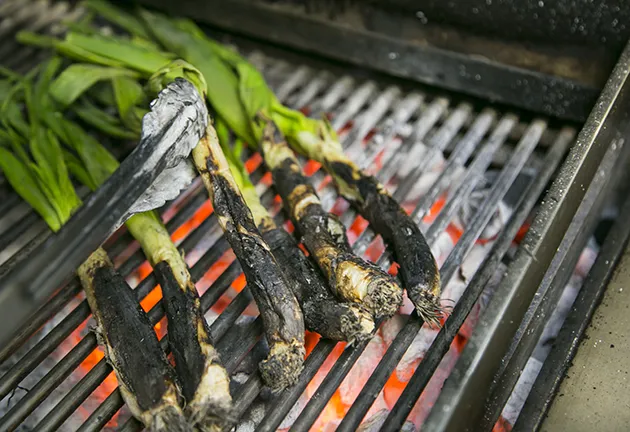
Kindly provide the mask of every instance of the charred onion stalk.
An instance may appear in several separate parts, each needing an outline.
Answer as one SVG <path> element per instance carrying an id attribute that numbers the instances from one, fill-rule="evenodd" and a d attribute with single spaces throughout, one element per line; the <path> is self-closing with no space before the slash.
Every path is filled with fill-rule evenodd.
<path id="1" fill-rule="evenodd" d="M 232 400 L 229 387 L 229 376 L 220 361 L 218 353 L 212 345 L 209 334 L 209 328 L 202 312 L 200 299 L 185 262 L 170 238 L 167 229 L 154 213 L 141 213 L 129 219 L 126 225 L 133 237 L 138 240 L 154 271 L 156 278 L 162 289 L 163 303 L 168 321 L 168 332 L 169 344 L 175 360 L 175 368 L 181 384 L 183 395 L 186 401 L 185 413 L 191 423 L 206 430 L 220 430 L 231 422 L 231 413 Z"/>
<path id="2" fill-rule="evenodd" d="M 214 128 L 209 125 L 206 135 L 194 149 L 192 155 L 196 166 L 209 193 L 220 224 L 241 265 L 251 292 L 255 299 L 264 324 L 266 337 L 270 351 L 268 356 L 259 366 L 262 377 L 266 384 L 274 390 L 280 390 L 295 383 L 302 369 L 305 354 L 304 339 L 304 320 L 297 301 L 279 265 L 267 244 L 262 237 L 231 173 L 230 168 L 220 146 Z"/>
<path id="3" fill-rule="evenodd" d="M 124 279 L 114 268 L 104 249 L 98 249 L 78 268 L 77 272 L 97 325 L 96 330 L 97 338 L 104 350 L 109 363 L 114 369 L 123 398 L 134 416 L 152 431 L 190 431 L 179 404 L 179 391 L 172 368 L 161 348 L 149 319 L 139 304 L 133 292 Z"/>
<path id="4" fill-rule="evenodd" d="M 251 215 L 231 175 L 216 138 L 215 130 L 210 126 L 208 136 L 193 150 L 193 158 L 213 201 L 213 205 L 221 225 L 242 267 L 262 317 L 270 350 L 269 357 L 260 364 L 261 374 L 266 384 L 275 390 L 281 389 L 295 382 L 302 369 L 305 351 L 304 344 L 304 321 L 299 305 L 275 259 L 256 228 Z M 150 43 L 139 43 L 133 39 L 70 32 L 64 40 L 28 33 L 18 33 L 18 39 L 24 43 L 53 48 L 62 54 L 73 59 L 97 64 L 112 69 L 136 72 L 135 78 L 150 79 L 149 85 L 153 91 L 177 77 L 181 71 L 195 68 L 172 68 L 173 55 L 154 49 Z M 220 96 L 226 94 L 221 103 L 230 106 L 230 94 L 234 91 L 233 87 L 214 85 L 207 88 Z M 203 65 L 217 71 L 226 70 L 221 61 L 211 59 Z M 95 82 L 91 82 L 74 92 L 67 102 L 71 103 Z M 201 94 L 205 94 L 205 85 L 201 88 L 202 75 L 195 84 Z M 202 55 L 198 61 L 205 61 Z M 129 29 L 133 34 L 133 25 Z"/>
<path id="5" fill-rule="evenodd" d="M 186 403 L 185 414 L 193 425 L 202 425 L 207 429 L 219 430 L 230 421 L 231 397 L 229 389 L 229 376 L 221 364 L 218 353 L 211 344 L 208 325 L 203 315 L 200 299 L 185 262 L 158 215 L 152 211 L 137 214 L 128 219 L 125 223 L 130 233 L 140 244 L 161 287 L 164 306 L 168 322 L 168 340 L 175 362 L 175 367 Z M 118 161 L 95 139 L 84 131 L 81 127 L 58 114 L 53 117 L 56 129 L 64 143 L 77 153 L 80 160 L 72 165 L 73 171 L 90 189 L 96 190 L 118 167 Z"/>
<path id="6" fill-rule="evenodd" d="M 298 128 L 281 121 L 289 132 L 292 147 L 300 153 L 319 162 L 332 177 L 340 194 L 357 208 L 360 213 L 391 248 L 400 267 L 399 272 L 409 298 L 414 305 L 419 316 L 429 323 L 437 325 L 442 314 L 440 303 L 441 282 L 438 267 L 430 248 L 418 226 L 377 179 L 363 172 L 344 154 L 334 131 L 326 121 L 313 123 L 311 119 L 297 119 L 304 125 Z"/>
<path id="7" fill-rule="evenodd" d="M 402 302 L 402 291 L 392 277 L 373 264 L 361 259 L 353 253 L 347 238 L 344 226 L 338 218 L 324 210 L 314 189 L 302 172 L 299 162 L 272 121 L 268 121 L 265 127 L 261 147 L 265 162 L 272 173 L 276 189 L 282 198 L 288 213 L 301 235 L 305 245 L 328 280 L 328 285 L 339 298 L 365 305 L 372 313 L 375 319 L 393 316 Z"/>
<path id="8" fill-rule="evenodd" d="M 293 236 L 284 229 L 276 225 L 273 218 L 262 204 L 254 186 L 251 182 L 245 167 L 240 158 L 241 145 L 230 147 L 229 131 L 221 121 L 217 121 L 216 128 L 221 146 L 231 169 L 234 178 L 251 212 L 255 223 L 287 277 L 288 282 L 302 309 L 306 328 L 328 339 L 351 342 L 369 337 L 374 328 L 374 323 L 369 312 L 360 305 L 339 301 L 331 294 L 326 285 L 326 281 L 300 249 Z"/>
<path id="9" fill-rule="evenodd" d="M 124 399 L 134 416 L 138 419 L 151 431 L 190 431 L 179 403 L 179 391 L 175 374 L 160 345 L 149 319 L 138 303 L 132 290 L 121 275 L 117 273 L 104 250 L 98 249 L 78 268 L 78 274 L 97 325 L 96 330 L 97 336 L 116 375 Z M 71 182 L 61 146 L 54 133 L 42 123 L 52 102 L 48 99 L 48 89 L 51 80 L 61 62 L 54 58 L 42 68 L 40 75 L 35 83 L 24 81 L 18 83 L 5 105 L 18 108 L 2 113 L 4 129 L 0 131 L 0 167 L 16 192 L 41 215 L 53 232 L 58 231 L 69 219 L 81 202 Z M 24 101 L 27 107 L 28 121 L 21 117 L 20 106 Z"/>
<path id="10" fill-rule="evenodd" d="M 263 151 L 266 163 L 274 175 L 276 186 L 291 217 L 304 239 L 304 243 L 326 277 L 333 292 L 341 299 L 365 305 L 376 319 L 393 315 L 402 302 L 401 289 L 392 277 L 377 267 L 356 256 L 350 248 L 345 233 L 345 229 L 338 219 L 324 211 L 315 192 L 301 172 L 299 165 L 292 152 L 285 143 L 266 139 Z M 271 114 L 279 103 L 258 72 L 238 55 L 208 39 L 190 22 L 174 22 L 161 15 L 143 11 L 142 16 L 157 40 L 167 48 L 199 68 L 209 85 L 207 96 L 210 103 L 229 127 L 244 141 L 255 147 L 262 137 L 262 130 L 257 123 L 259 114 Z"/>

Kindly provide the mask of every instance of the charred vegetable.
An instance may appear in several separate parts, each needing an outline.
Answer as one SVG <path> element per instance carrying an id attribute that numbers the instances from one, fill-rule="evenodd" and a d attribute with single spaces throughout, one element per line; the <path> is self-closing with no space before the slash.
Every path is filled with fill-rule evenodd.
<path id="1" fill-rule="evenodd" d="M 231 174 L 230 169 L 220 147 L 214 128 L 209 127 L 206 136 L 193 151 L 193 158 L 212 200 L 220 224 L 240 263 L 263 320 L 266 337 L 270 347 L 270 354 L 260 365 L 261 376 L 272 389 L 282 389 L 295 383 L 302 369 L 305 354 L 304 341 L 304 321 L 299 305 L 269 247 L 263 239 L 255 224 L 250 210 L 247 206 Z"/>
<path id="2" fill-rule="evenodd" d="M 201 308 L 200 299 L 186 264 L 157 214 L 152 211 L 134 215 L 125 223 L 130 233 L 140 244 L 153 269 L 163 295 L 163 303 L 168 321 L 168 340 L 175 362 L 175 369 L 179 378 L 186 403 L 185 413 L 192 424 L 220 428 L 230 420 L 231 396 L 229 390 L 229 376 L 220 363 L 219 357 L 209 338 L 209 329 Z M 94 191 L 118 168 L 118 162 L 99 142 L 80 127 L 59 115 L 55 115 L 56 128 L 63 142 L 79 156 L 79 160 L 71 166 L 71 171 Z"/>
<path id="3" fill-rule="evenodd" d="M 396 312 L 402 301 L 402 291 L 393 278 L 376 266 L 359 258 L 353 252 L 347 239 L 344 226 L 338 218 L 324 210 L 314 189 L 303 174 L 296 158 L 273 123 L 269 120 L 265 127 L 261 147 L 266 163 L 273 175 L 275 186 L 282 198 L 288 213 L 302 236 L 303 242 L 327 278 L 329 286 L 339 298 L 365 305 L 372 313 L 375 319 L 392 316 Z"/>
<path id="4" fill-rule="evenodd" d="M 352 251 L 347 241 L 344 228 L 338 219 L 324 211 L 314 190 L 302 174 L 296 158 L 283 140 L 271 139 L 266 135 L 261 149 L 267 165 L 273 173 L 276 186 L 292 219 L 298 228 L 306 246 L 325 275 L 334 293 L 341 299 L 366 305 L 375 318 L 388 317 L 394 314 L 402 301 L 401 289 L 393 278 L 379 268 L 357 257 Z M 157 14 L 143 12 L 142 16 L 156 38 L 164 46 L 197 66 L 212 88 L 221 89 L 222 95 L 208 91 L 208 100 L 226 123 L 239 137 L 255 147 L 263 139 L 262 128 L 257 123 L 259 114 L 272 115 L 276 106 L 280 104 L 257 71 L 239 56 L 207 39 L 188 22 L 177 23 Z"/>
<path id="5" fill-rule="evenodd" d="M 290 112 L 285 108 L 281 108 L 275 118 L 279 126 L 287 135 L 292 147 L 301 154 L 320 162 L 333 179 L 340 194 L 357 208 L 359 212 L 392 249 L 399 266 L 399 272 L 409 298 L 413 303 L 419 316 L 431 324 L 438 324 L 442 311 L 439 303 L 441 286 L 439 271 L 434 257 L 427 242 L 417 225 L 377 179 L 363 172 L 344 154 L 335 132 L 326 120 L 318 121 L 308 119 L 298 112 Z"/>
<path id="6" fill-rule="evenodd" d="M 179 391 L 175 375 L 159 343 L 150 321 L 138 303 L 132 290 L 116 271 L 103 249 L 98 249 L 81 265 L 77 272 L 97 324 L 97 336 L 118 379 L 122 395 L 133 415 L 153 431 L 185 431 L 189 428 L 179 404 Z M 44 125 L 51 102 L 48 98 L 48 86 L 60 63 L 58 59 L 53 59 L 44 68 L 34 84 L 26 80 L 17 82 L 3 105 L 2 120 L 3 128 L 0 134 L 0 165 L 7 179 L 19 195 L 39 213 L 53 231 L 59 230 L 81 203 L 71 182 L 61 146 L 52 130 Z M 21 102 L 26 104 L 28 119 L 21 117 Z"/>
<path id="7" fill-rule="evenodd" d="M 325 280 L 299 248 L 293 237 L 281 227 L 277 226 L 273 219 L 261 202 L 256 191 L 240 158 L 241 143 L 230 147 L 231 138 L 226 125 L 217 120 L 216 127 L 220 143 L 230 166 L 233 176 L 239 187 L 247 204 L 252 212 L 253 218 L 264 239 L 269 245 L 274 256 L 283 269 L 288 282 L 299 302 L 303 312 L 306 328 L 332 340 L 348 341 L 361 340 L 369 337 L 374 328 L 374 323 L 369 312 L 359 305 L 339 301 L 328 290 Z"/>
<path id="8" fill-rule="evenodd" d="M 193 159 L 208 189 L 220 223 L 242 267 L 262 316 L 270 349 L 269 357 L 260 364 L 264 381 L 273 389 L 281 389 L 294 383 L 302 369 L 304 357 L 304 321 L 297 300 L 288 286 L 285 277 L 254 224 L 252 217 L 234 181 L 216 138 L 215 130 L 210 126 L 206 139 L 202 140 L 193 152 Z M 204 78 L 195 68 L 182 61 L 170 61 L 171 57 L 144 45 L 139 45 L 130 40 L 96 35 L 68 35 L 61 51 L 58 41 L 21 33 L 20 40 L 42 43 L 56 47 L 61 53 L 68 53 L 72 57 L 77 57 L 79 52 L 83 59 L 89 59 L 106 66 L 113 64 L 135 70 L 142 77 L 148 80 L 148 87 L 155 92 L 176 78 L 184 75 L 204 96 L 206 89 Z M 72 103 L 90 88 L 90 82 L 65 99 L 66 104 Z M 65 81 L 73 81 L 66 76 Z"/>

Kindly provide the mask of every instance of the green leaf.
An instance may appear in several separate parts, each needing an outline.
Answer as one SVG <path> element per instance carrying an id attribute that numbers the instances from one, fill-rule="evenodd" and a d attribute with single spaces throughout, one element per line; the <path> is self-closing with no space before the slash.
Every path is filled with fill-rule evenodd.
<path id="1" fill-rule="evenodd" d="M 90 88 L 100 81 L 113 79 L 123 77 L 137 77 L 138 74 L 128 69 L 107 67 L 87 64 L 72 64 L 59 75 L 51 85 L 50 92 L 53 98 L 64 107 L 66 107 L 75 101 Z"/>
<path id="2" fill-rule="evenodd" d="M 45 221 L 50 228 L 54 231 L 58 231 L 62 224 L 57 215 L 53 207 L 48 203 L 48 199 L 41 191 L 35 178 L 28 168 L 17 158 L 9 151 L 0 146 L 0 166 L 6 178 L 13 188 Z"/>
<path id="3" fill-rule="evenodd" d="M 64 151 L 64 160 L 67 167 L 69 171 L 80 183 L 85 185 L 93 191 L 99 188 L 97 184 L 93 183 L 93 179 L 89 175 L 79 159 L 71 153 L 67 151 Z"/>
<path id="4" fill-rule="evenodd" d="M 80 126 L 73 122 L 64 119 L 60 121 L 65 130 L 65 135 L 68 140 L 67 144 L 77 153 L 79 157 L 93 181 L 91 183 L 100 185 L 118 168 L 119 162 L 110 154 L 108 150 L 104 147 L 93 137 L 83 130 Z"/>
<path id="5" fill-rule="evenodd" d="M 49 90 L 51 86 L 51 83 L 61 64 L 61 59 L 58 57 L 54 57 L 43 65 L 41 72 L 38 77 L 33 88 L 33 94 L 35 106 L 39 115 L 46 110 L 53 110 L 52 102 L 50 99 Z"/>
<path id="6" fill-rule="evenodd" d="M 254 142 L 254 137 L 250 125 L 250 121 L 241 102 L 238 90 L 238 78 L 226 64 L 216 55 L 209 48 L 199 36 L 181 29 L 177 24 L 162 15 L 143 10 L 140 11 L 141 17 L 147 23 L 147 27 L 162 45 L 179 56 L 199 70 L 209 84 L 207 90 L 207 98 L 219 115 L 236 134 L 248 142 Z"/>
<path id="7" fill-rule="evenodd" d="M 60 54 L 71 59 L 81 62 L 90 63 L 113 67 L 123 67 L 124 64 L 109 57 L 96 54 L 71 42 L 54 38 L 55 37 L 45 36 L 30 32 L 18 32 L 16 36 L 16 40 L 21 43 L 27 45 L 32 45 L 43 48 L 52 48 Z"/>
<path id="8" fill-rule="evenodd" d="M 133 108 L 138 105 L 143 105 L 145 98 L 145 94 L 143 88 L 136 79 L 125 76 L 112 78 L 112 83 L 117 107 L 121 121 L 127 128 L 136 133 L 140 134 L 142 125 L 142 119 L 136 116 L 136 112 Z"/>
<path id="9" fill-rule="evenodd" d="M 174 59 L 173 55 L 134 44 L 131 40 L 113 36 L 85 35 L 71 32 L 66 36 L 66 41 L 74 46 L 98 56 L 102 56 L 146 75 L 151 75 L 157 70 L 165 66 Z"/>
<path id="10" fill-rule="evenodd" d="M 83 3 L 87 8 L 94 11 L 109 21 L 133 35 L 149 40 L 151 36 L 144 26 L 144 23 L 133 15 L 120 8 L 116 7 L 110 3 L 102 0 L 88 0 Z"/>
<path id="11" fill-rule="evenodd" d="M 82 121 L 109 136 L 122 139 L 129 140 L 137 139 L 138 135 L 136 132 L 128 130 L 121 122 L 118 117 L 111 115 L 85 100 L 81 101 L 72 105 L 71 109 Z M 134 110 L 134 115 L 137 116 L 137 112 Z"/>

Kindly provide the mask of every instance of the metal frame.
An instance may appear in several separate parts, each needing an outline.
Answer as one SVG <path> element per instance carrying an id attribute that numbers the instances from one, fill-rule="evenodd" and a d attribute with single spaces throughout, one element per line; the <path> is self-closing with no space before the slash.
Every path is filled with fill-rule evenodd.
<path id="1" fill-rule="evenodd" d="M 583 336 L 598 305 L 616 269 L 630 238 L 630 199 L 627 199 L 620 212 L 616 222 L 607 236 L 604 244 L 574 304 L 572 309 L 555 341 L 552 349 L 544 363 L 516 422 L 512 430 L 516 432 L 538 431 L 542 425 L 548 411 L 551 406 L 562 381 L 577 351 Z"/>
<path id="2" fill-rule="evenodd" d="M 596 174 L 609 147 L 623 146 L 629 125 L 628 94 L 628 77 L 630 73 L 630 43 L 624 50 L 611 76 L 553 185 L 543 200 L 542 205 L 524 241 L 508 271 L 492 299 L 445 385 L 424 426 L 428 431 L 463 431 L 476 426 L 484 410 L 485 396 L 490 388 L 494 376 L 509 345 L 565 235 L 566 231 Z"/>
<path id="3" fill-rule="evenodd" d="M 314 19 L 307 14 L 294 13 L 277 5 L 271 5 L 261 1 L 233 0 L 182 0 L 175 2 L 168 0 L 139 0 L 142 4 L 158 8 L 172 14 L 187 16 L 197 21 L 239 34 L 245 35 L 283 46 L 353 64 L 398 77 L 521 108 L 542 114 L 574 121 L 584 121 L 596 101 L 600 89 L 574 80 L 499 63 L 474 55 L 468 55 L 434 47 L 417 44 L 371 32 Z"/>

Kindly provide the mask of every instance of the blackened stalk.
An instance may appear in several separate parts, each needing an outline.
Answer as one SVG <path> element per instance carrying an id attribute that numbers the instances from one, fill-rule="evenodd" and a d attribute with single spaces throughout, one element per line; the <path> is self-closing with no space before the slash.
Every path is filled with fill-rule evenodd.
<path id="1" fill-rule="evenodd" d="M 399 274 L 406 289 L 409 298 L 416 308 L 417 313 L 426 321 L 437 325 L 442 312 L 439 304 L 441 285 L 438 267 L 430 248 L 418 226 L 378 180 L 362 171 L 344 154 L 334 132 L 328 123 L 320 122 L 318 137 L 310 131 L 295 134 L 291 142 L 295 149 L 307 156 L 319 162 L 332 177 L 339 193 L 354 206 L 391 248 L 399 267 Z"/>
<path id="2" fill-rule="evenodd" d="M 161 286 L 164 307 L 168 321 L 168 332 L 169 344 L 175 360 L 175 368 L 181 384 L 183 395 L 186 401 L 185 413 L 191 423 L 206 430 L 221 430 L 230 423 L 231 399 L 228 374 L 221 364 L 218 353 L 212 345 L 210 338 L 208 325 L 203 315 L 199 296 L 184 260 L 172 242 L 167 230 L 154 212 L 136 214 L 127 221 L 126 225 L 133 237 L 139 241 L 154 271 L 157 281 Z"/>
<path id="3" fill-rule="evenodd" d="M 96 331 L 99 342 L 104 349 L 108 360 L 115 372 L 123 398 L 134 416 L 140 420 L 150 431 L 187 431 L 191 430 L 187 423 L 179 404 L 179 391 L 174 373 L 160 345 L 149 319 L 138 303 L 133 292 L 120 274 L 115 271 L 109 258 L 103 249 L 97 249 L 79 268 L 77 272 L 80 279 L 97 325 Z"/>
<path id="4" fill-rule="evenodd" d="M 315 332 L 328 339 L 350 342 L 357 340 L 362 340 L 370 336 L 374 328 L 374 323 L 369 311 L 359 304 L 339 300 L 328 290 L 326 282 L 322 275 L 315 267 L 312 262 L 302 251 L 293 237 L 283 227 L 278 227 L 267 210 L 262 204 L 253 184 L 245 176 L 239 187 L 248 206 L 252 212 L 254 221 L 285 275 L 289 284 L 299 303 L 303 312 L 306 329 Z M 232 162 L 228 160 L 233 170 L 238 170 L 241 175 L 247 176 L 243 170 L 233 166 Z"/>
<path id="5" fill-rule="evenodd" d="M 350 246 L 343 225 L 338 218 L 324 210 L 314 189 L 302 172 L 298 161 L 273 122 L 270 121 L 265 125 L 261 147 L 265 162 L 272 173 L 276 189 L 282 198 L 287 211 L 300 234 L 306 247 L 328 280 L 328 285 L 339 298 L 361 304 L 368 308 L 375 319 L 391 317 L 402 303 L 402 290 L 393 278 L 375 265 L 366 261 L 355 255 Z"/>
<path id="6" fill-rule="evenodd" d="M 298 303 L 281 269 L 267 244 L 256 227 L 250 210 L 247 206 L 230 172 L 230 168 L 221 149 L 214 128 L 209 125 L 207 132 L 193 151 L 193 159 L 212 200 L 219 222 L 243 270 L 250 290 L 256 302 L 265 327 L 265 333 L 270 351 L 268 357 L 259 364 L 262 379 L 273 390 L 280 390 L 295 383 L 302 369 L 305 354 L 304 341 L 304 319 Z"/>

